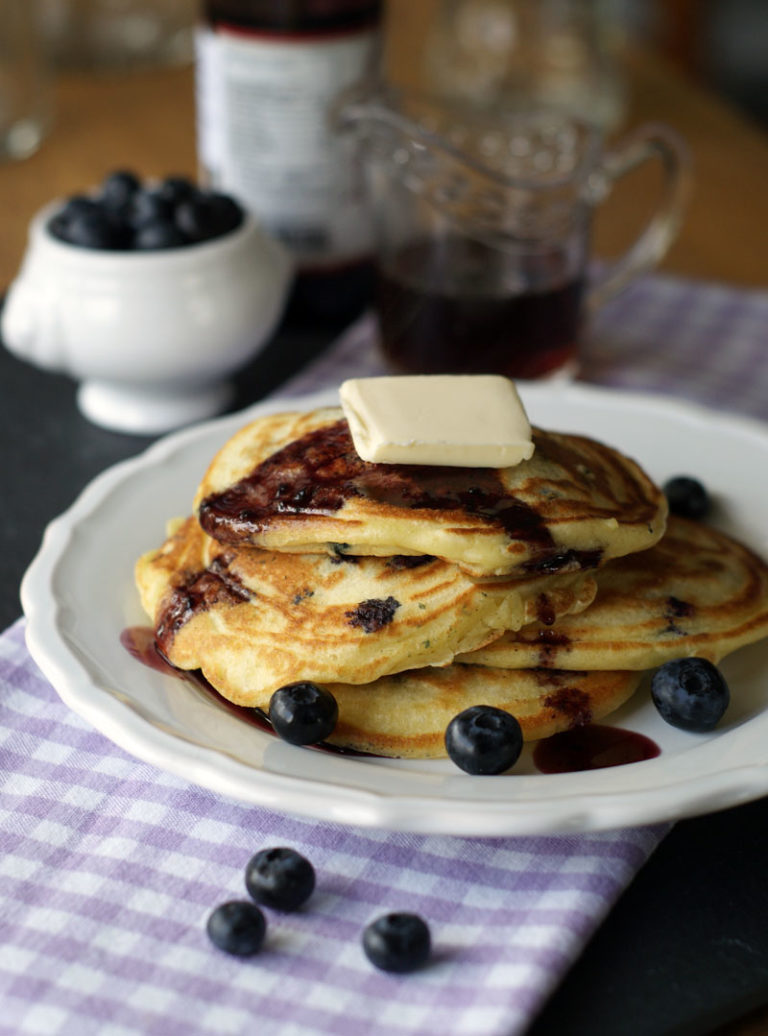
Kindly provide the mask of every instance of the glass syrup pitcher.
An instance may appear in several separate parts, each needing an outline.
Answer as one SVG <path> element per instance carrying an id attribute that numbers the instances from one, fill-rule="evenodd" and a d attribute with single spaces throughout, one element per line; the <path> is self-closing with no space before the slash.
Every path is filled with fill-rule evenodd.
<path id="1" fill-rule="evenodd" d="M 563 111 L 540 108 L 488 114 L 477 108 L 445 103 L 387 85 L 367 85 L 341 99 L 334 117 L 339 130 L 354 134 L 365 161 L 375 214 L 378 270 L 377 312 L 382 350 L 394 369 L 414 373 L 498 372 L 514 378 L 534 378 L 575 367 L 585 318 L 642 272 L 657 264 L 678 232 L 689 187 L 689 162 L 685 145 L 671 129 L 661 124 L 641 125 L 608 149 L 599 127 Z M 618 179 L 651 159 L 661 162 L 663 186 L 649 221 L 623 255 L 592 275 L 590 249 L 593 214 Z"/>

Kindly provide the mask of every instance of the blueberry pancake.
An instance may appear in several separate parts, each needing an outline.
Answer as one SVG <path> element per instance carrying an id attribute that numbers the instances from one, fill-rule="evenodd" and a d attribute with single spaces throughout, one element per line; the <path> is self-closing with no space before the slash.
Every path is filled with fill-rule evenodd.
<path id="1" fill-rule="evenodd" d="M 634 693 L 642 677 L 642 673 L 625 671 L 572 672 L 541 669 L 518 671 L 461 664 L 453 664 L 443 668 L 429 667 L 384 677 L 368 685 L 326 684 L 339 706 L 339 719 L 329 741 L 337 746 L 389 757 L 437 758 L 446 756 L 444 740 L 446 727 L 455 715 L 473 705 L 489 705 L 511 712 L 520 723 L 525 741 L 537 740 L 600 719 L 620 706 Z"/>
<path id="2" fill-rule="evenodd" d="M 670 515 L 666 533 L 658 544 L 645 553 L 614 560 L 597 572 L 598 591 L 595 601 L 579 616 L 565 616 L 549 626 L 539 622 L 517 632 L 506 634 L 481 650 L 462 656 L 463 661 L 522 670 L 535 666 L 584 669 L 650 669 L 672 659 L 697 656 L 716 663 L 728 653 L 768 635 L 768 565 L 749 549 L 715 528 Z"/>
<path id="3" fill-rule="evenodd" d="M 217 454 L 198 488 L 195 505 L 203 529 L 223 545 L 249 545 L 285 552 L 386 556 L 433 555 L 455 564 L 477 578 L 514 575 L 521 577 L 596 568 L 607 560 L 651 547 L 664 532 L 667 505 L 661 492 L 636 463 L 610 447 L 581 436 L 534 430 L 532 459 L 501 469 L 367 463 L 358 457 L 340 408 L 326 408 L 305 413 L 287 413 L 264 416 L 241 429 Z"/>
<path id="4" fill-rule="evenodd" d="M 136 564 L 136 579 L 143 606 L 154 626 L 159 647 L 172 663 L 182 670 L 200 669 L 222 696 L 240 705 L 265 706 L 276 687 L 298 680 L 369 683 L 378 677 L 405 669 L 448 664 L 458 652 L 476 649 L 509 630 L 543 617 L 547 622 L 574 608 L 585 608 L 595 595 L 594 575 L 580 572 L 478 583 L 455 566 L 431 556 L 335 557 L 326 554 L 304 555 L 221 545 L 206 535 L 193 517 L 181 522 L 162 547 L 143 556 Z"/>

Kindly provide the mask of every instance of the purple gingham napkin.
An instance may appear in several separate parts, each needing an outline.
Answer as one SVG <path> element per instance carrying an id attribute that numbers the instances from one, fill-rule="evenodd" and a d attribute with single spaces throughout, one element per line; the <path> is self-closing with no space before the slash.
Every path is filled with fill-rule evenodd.
<path id="1" fill-rule="evenodd" d="M 132 759 L 67 709 L 28 658 L 21 621 L 0 637 L 0 884 L 3 936 L 0 946 L 0 1033 L 87 1036 L 234 1034 L 294 1036 L 324 1034 L 513 1036 L 523 1032 L 609 908 L 665 833 L 662 827 L 550 838 L 464 839 L 363 830 L 289 817 L 223 799 Z M 665 391 L 765 417 L 768 382 L 768 295 L 650 276 L 602 311 L 583 358 L 582 377 L 602 384 Z M 313 861 L 319 882 L 307 907 L 294 914 L 268 913 L 268 935 L 263 951 L 249 962 L 228 957 L 208 944 L 203 925 L 211 909 L 228 898 L 242 898 L 244 865 L 258 848 L 291 845 Z M 398 978 L 375 971 L 362 954 L 360 936 L 368 921 L 388 910 L 414 910 L 429 922 L 435 951 L 428 967 Z M 345 376 L 379 371 L 372 324 L 364 318 L 333 348 L 288 387 L 291 395 L 335 384 Z"/>
<path id="2" fill-rule="evenodd" d="M 0 638 L 0 728 L 3 786 L 0 802 L 0 888 L 3 898 L 0 955 L 0 1032 L 71 1036 L 257 1034 L 261 1036 L 434 1034 L 484 1036 L 521 1033 L 599 921 L 657 843 L 662 830 L 648 828 L 570 837 L 499 839 L 432 837 L 348 828 L 285 816 L 225 800 L 134 760 L 67 709 L 34 666 L 25 650 L 21 620 Z M 243 870 L 255 850 L 286 844 L 307 855 L 317 870 L 317 889 L 303 910 L 292 914 L 268 913 L 268 936 L 260 955 L 247 961 L 227 957 L 209 944 L 203 927 L 211 909 L 228 898 L 244 898 Z M 363 955 L 359 936 L 370 919 L 390 910 L 414 910 L 429 922 L 435 947 L 431 964 L 418 973 L 399 978 L 375 971 Z"/>

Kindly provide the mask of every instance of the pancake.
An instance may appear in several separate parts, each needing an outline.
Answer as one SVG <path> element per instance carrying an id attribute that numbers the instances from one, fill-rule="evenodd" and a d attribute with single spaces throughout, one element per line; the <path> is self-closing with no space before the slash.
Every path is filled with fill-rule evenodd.
<path id="1" fill-rule="evenodd" d="M 514 671 L 473 665 L 454 664 L 447 667 L 420 669 L 382 678 L 369 685 L 327 684 L 339 704 L 339 718 L 330 742 L 340 747 L 392 757 L 433 758 L 446 756 L 444 737 L 446 726 L 456 714 L 473 705 L 492 705 L 512 713 L 519 721 L 526 741 L 536 740 L 601 718 L 621 705 L 634 693 L 642 677 L 641 673 L 603 671 L 590 673 L 547 670 Z"/>
<path id="2" fill-rule="evenodd" d="M 548 627 L 540 622 L 514 633 L 509 633 L 479 651 L 461 656 L 462 661 L 518 669 L 540 666 L 583 669 L 649 669 L 679 657 L 701 657 L 716 663 L 733 650 L 768 636 L 768 565 L 750 550 L 719 530 L 671 515 L 663 540 L 647 552 L 612 561 L 597 573 L 598 593 L 592 605 L 579 616 L 566 616 Z"/>
<path id="3" fill-rule="evenodd" d="M 290 554 L 256 549 L 224 547 L 206 535 L 193 517 L 181 523 L 161 548 L 144 555 L 136 564 L 136 579 L 144 609 L 154 623 L 158 645 L 169 661 L 182 670 L 201 669 L 214 688 L 235 704 L 265 707 L 273 690 L 295 680 L 365 683 L 405 669 L 450 663 L 456 653 L 484 645 L 508 629 L 589 605 L 596 587 L 592 574 L 577 573 L 478 583 L 453 565 L 432 557 L 352 558 Z"/>
<path id="4" fill-rule="evenodd" d="M 431 554 L 451 562 L 476 577 L 547 574 L 593 568 L 609 559 L 651 547 L 663 533 L 666 515 L 665 497 L 635 462 L 605 445 L 585 437 L 533 430 L 535 449 L 532 459 L 502 470 L 365 463 L 357 455 L 340 408 L 327 408 L 304 413 L 286 413 L 264 416 L 241 429 L 217 454 L 200 484 L 194 503 L 203 529 L 220 542 L 303 554 L 325 552 L 378 556 Z"/>

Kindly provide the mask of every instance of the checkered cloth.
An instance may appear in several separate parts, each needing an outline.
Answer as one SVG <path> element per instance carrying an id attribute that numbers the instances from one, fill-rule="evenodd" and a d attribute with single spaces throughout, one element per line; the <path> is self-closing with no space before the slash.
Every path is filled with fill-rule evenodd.
<path id="1" fill-rule="evenodd" d="M 22 620 L 0 637 L 0 776 L 0 884 L 3 936 L 0 945 L 0 1033 L 87 1036 L 234 1034 L 289 1036 L 320 1034 L 511 1036 L 522 1033 L 608 910 L 664 834 L 663 827 L 561 837 L 465 839 L 354 829 L 292 817 L 228 801 L 132 759 L 67 709 L 37 670 L 24 648 Z M 671 392 L 766 417 L 768 393 L 768 296 L 655 277 L 644 280 L 603 310 L 583 359 L 582 377 L 605 384 Z M 229 957 L 208 944 L 204 923 L 219 902 L 244 896 L 243 867 L 258 848 L 291 845 L 314 862 L 318 889 L 297 914 L 268 913 L 268 936 L 260 954 L 247 962 Z M 393 910 L 417 911 L 430 924 L 435 952 L 426 968 L 398 978 L 372 969 L 360 947 L 361 930 L 375 916 Z M 365 319 L 288 388 L 292 394 L 379 369 L 371 322 Z"/>

